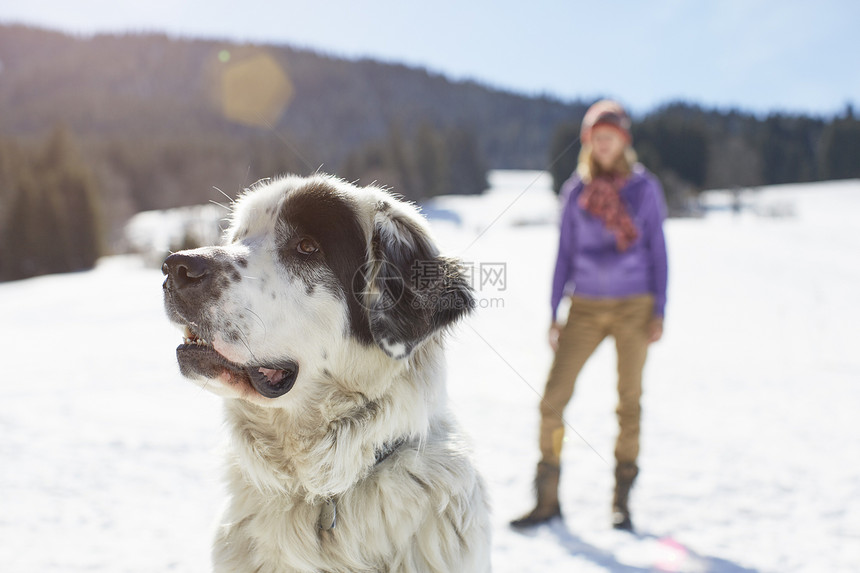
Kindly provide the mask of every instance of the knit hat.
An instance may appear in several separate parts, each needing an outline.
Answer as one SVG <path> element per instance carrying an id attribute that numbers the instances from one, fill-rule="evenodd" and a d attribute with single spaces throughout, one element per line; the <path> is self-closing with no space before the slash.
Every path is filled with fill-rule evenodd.
<path id="1" fill-rule="evenodd" d="M 587 111 L 583 119 L 581 129 L 581 139 L 584 143 L 588 143 L 590 139 L 592 129 L 599 125 L 607 125 L 618 129 L 626 138 L 628 142 L 632 142 L 632 136 L 630 132 L 631 124 L 631 120 L 623 108 L 618 102 L 606 99 L 594 103 Z"/>

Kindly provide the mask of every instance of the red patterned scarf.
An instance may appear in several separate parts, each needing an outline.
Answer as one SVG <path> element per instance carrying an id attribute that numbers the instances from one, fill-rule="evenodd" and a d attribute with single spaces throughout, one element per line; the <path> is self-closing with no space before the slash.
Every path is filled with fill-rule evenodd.
<path id="1" fill-rule="evenodd" d="M 619 193 L 627 180 L 627 176 L 619 175 L 601 175 L 593 179 L 584 189 L 578 200 L 579 206 L 601 220 L 609 231 L 615 234 L 618 251 L 625 251 L 638 238 L 638 232 Z"/>

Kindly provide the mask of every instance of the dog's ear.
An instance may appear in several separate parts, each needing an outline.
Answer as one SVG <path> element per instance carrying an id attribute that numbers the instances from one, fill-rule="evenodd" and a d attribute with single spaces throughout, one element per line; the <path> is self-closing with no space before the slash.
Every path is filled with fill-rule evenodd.
<path id="1" fill-rule="evenodd" d="M 451 325 L 474 307 L 474 295 L 462 264 L 456 259 L 441 256 L 429 236 L 410 216 L 397 212 L 388 202 L 380 201 L 377 205 L 365 282 L 365 288 L 363 304 L 369 313 L 369 324 L 374 341 L 390 356 L 397 359 L 408 357 L 419 344 L 433 334 Z"/>

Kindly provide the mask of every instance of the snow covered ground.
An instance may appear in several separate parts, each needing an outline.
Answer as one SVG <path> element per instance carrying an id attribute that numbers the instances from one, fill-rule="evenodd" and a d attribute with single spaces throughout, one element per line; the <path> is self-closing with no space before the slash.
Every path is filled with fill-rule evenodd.
<path id="1" fill-rule="evenodd" d="M 614 347 L 604 342 L 583 372 L 565 418 L 575 428 L 565 445 L 562 490 L 564 521 L 523 534 L 510 531 L 506 522 L 529 507 L 536 452 L 537 405 L 552 356 L 545 341 L 551 270 L 556 248 L 555 206 L 545 174 L 494 173 L 493 190 L 483 197 L 441 199 L 436 206 L 456 212 L 461 223 L 442 217 L 434 224 L 442 244 L 471 264 L 481 306 L 449 342 L 449 389 L 454 409 L 473 440 L 477 462 L 490 487 L 494 505 L 494 571 L 499 572 L 643 572 L 647 571 L 734 572 L 850 572 L 860 568 L 860 429 L 856 421 L 860 398 L 860 298 L 860 236 L 855 229 L 860 207 L 860 181 L 765 189 L 747 200 L 757 206 L 736 216 L 718 207 L 729 203 L 725 194 L 709 195 L 711 210 L 704 219 L 667 221 L 671 285 L 664 340 L 654 346 L 646 368 L 641 472 L 632 503 L 638 535 L 616 532 L 609 525 L 615 421 Z M 105 258 L 95 271 L 0 284 L 0 569 L 3 573 L 208 571 L 211 528 L 222 503 L 218 447 L 222 439 L 219 400 L 181 378 L 173 360 L 179 333 L 165 321 L 161 304 L 161 273 L 133 257 Z M 763 218 L 755 212 L 792 215 Z"/>

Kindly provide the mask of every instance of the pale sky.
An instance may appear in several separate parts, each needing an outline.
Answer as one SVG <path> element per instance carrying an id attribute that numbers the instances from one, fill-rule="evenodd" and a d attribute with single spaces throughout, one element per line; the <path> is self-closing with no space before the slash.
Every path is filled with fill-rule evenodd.
<path id="1" fill-rule="evenodd" d="M 333 56 L 373 58 L 427 68 L 456 80 L 469 79 L 528 95 L 547 94 L 564 100 L 615 97 L 639 114 L 678 99 L 724 109 L 735 107 L 759 113 L 778 111 L 829 115 L 843 111 L 847 103 L 860 104 L 860 0 L 595 0 L 591 2 L 551 0 L 436 0 L 432 2 L 365 0 L 264 1 L 260 0 L 154 0 L 124 3 L 116 0 L 31 0 L 0 2 L 0 23 L 25 23 L 84 34 L 97 32 L 158 31 L 177 36 L 230 39 L 310 48 Z"/>

